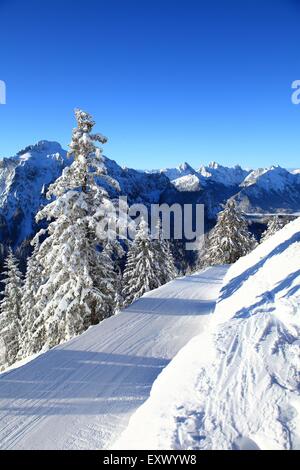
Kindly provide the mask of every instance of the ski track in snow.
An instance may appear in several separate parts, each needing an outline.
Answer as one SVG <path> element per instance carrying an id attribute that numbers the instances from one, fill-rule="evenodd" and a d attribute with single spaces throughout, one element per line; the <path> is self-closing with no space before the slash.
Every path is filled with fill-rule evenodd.
<path id="1" fill-rule="evenodd" d="M 82 335 L 41 355 L 24 365 L 0 375 L 0 449 L 98 449 L 110 447 L 126 428 L 130 417 L 148 398 L 153 383 L 162 370 L 188 341 L 202 331 L 209 324 L 227 267 L 216 267 L 192 276 L 177 279 L 147 294 L 119 314 L 90 329 Z"/>
<path id="2" fill-rule="evenodd" d="M 270 450 L 300 450 L 300 339 L 300 271 L 299 267 L 300 251 L 300 219 L 296 219 L 230 267 L 226 275 L 214 313 L 204 332 L 191 340 L 162 372 L 154 383 L 148 400 L 131 416 L 128 427 L 112 447 L 116 449 L 132 449 L 251 450 L 255 449 Z"/>

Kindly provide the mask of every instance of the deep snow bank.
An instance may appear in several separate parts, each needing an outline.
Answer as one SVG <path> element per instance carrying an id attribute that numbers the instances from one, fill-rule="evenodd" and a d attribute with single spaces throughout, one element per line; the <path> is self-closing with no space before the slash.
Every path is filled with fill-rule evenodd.
<path id="1" fill-rule="evenodd" d="M 155 381 L 149 398 L 132 417 L 126 430 L 115 444 L 114 448 L 231 449 L 300 449 L 300 409 L 299 386 L 300 354 L 300 221 L 298 218 L 230 268 L 225 279 L 213 320 L 205 331 L 183 348 Z"/>

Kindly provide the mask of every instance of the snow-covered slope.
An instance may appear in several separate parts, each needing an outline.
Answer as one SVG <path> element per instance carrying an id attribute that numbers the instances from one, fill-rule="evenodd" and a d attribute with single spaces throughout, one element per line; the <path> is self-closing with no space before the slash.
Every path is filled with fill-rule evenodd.
<path id="1" fill-rule="evenodd" d="M 300 356 L 300 219 L 296 219 L 249 255 L 241 259 L 229 269 L 215 312 L 207 329 L 183 348 L 155 382 L 150 397 L 131 418 L 128 428 L 115 444 L 115 448 L 175 449 L 300 449 L 300 407 L 299 384 Z"/>
<path id="2" fill-rule="evenodd" d="M 148 397 L 152 384 L 161 371 L 181 348 L 193 337 L 201 332 L 213 311 L 226 269 L 221 267 L 208 270 L 201 274 L 175 280 L 141 298 L 124 311 L 91 328 L 81 336 L 38 357 L 27 364 L 0 375 L 0 449 L 96 449 L 111 446 L 126 426 L 131 415 Z"/>

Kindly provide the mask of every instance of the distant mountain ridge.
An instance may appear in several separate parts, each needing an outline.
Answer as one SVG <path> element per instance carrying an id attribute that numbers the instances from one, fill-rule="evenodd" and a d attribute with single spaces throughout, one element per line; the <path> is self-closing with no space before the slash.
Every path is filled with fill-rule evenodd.
<path id="1" fill-rule="evenodd" d="M 171 181 L 172 185 L 180 192 L 211 191 L 214 193 L 214 188 L 220 192 L 228 193 L 228 191 L 232 193 L 229 197 L 234 198 L 244 212 L 251 214 L 258 213 L 264 214 L 277 213 L 282 213 L 291 214 L 296 212 L 300 212 L 300 169 L 287 170 L 279 166 L 274 166 L 252 170 L 244 170 L 241 166 L 237 165 L 231 168 L 225 167 L 215 162 L 212 162 L 207 166 L 202 165 L 198 170 L 193 169 L 189 164 L 185 163 L 175 168 L 164 169 L 159 171 L 167 175 Z"/>
<path id="2" fill-rule="evenodd" d="M 199 180 L 199 185 L 205 187 L 209 181 L 222 184 L 226 186 L 235 186 L 241 183 L 251 171 L 244 170 L 238 164 L 234 167 L 225 167 L 215 162 L 210 162 L 208 166 L 202 165 L 196 171 L 191 165 L 185 162 L 174 168 L 168 168 L 148 171 L 148 173 L 156 173 L 165 174 L 173 183 L 180 178 L 191 176 L 195 176 Z M 182 181 L 188 182 L 188 178 Z"/>
<path id="3" fill-rule="evenodd" d="M 228 186 L 238 186 L 245 187 L 254 184 L 258 184 L 265 187 L 269 185 L 274 189 L 281 191 L 286 183 L 294 185 L 300 182 L 300 169 L 288 170 L 277 165 L 263 168 L 245 170 L 239 164 L 232 167 L 226 167 L 221 165 L 216 162 L 210 162 L 207 166 L 202 165 L 196 170 L 185 162 L 174 168 L 168 168 L 148 171 L 148 173 L 163 173 L 174 183 L 180 178 L 191 176 L 196 176 L 204 188 L 210 181 Z"/>

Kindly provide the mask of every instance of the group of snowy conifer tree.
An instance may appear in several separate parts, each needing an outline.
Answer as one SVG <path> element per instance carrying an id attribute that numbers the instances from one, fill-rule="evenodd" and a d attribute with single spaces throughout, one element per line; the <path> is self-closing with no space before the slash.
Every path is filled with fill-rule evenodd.
<path id="1" fill-rule="evenodd" d="M 149 233 L 148 224 L 143 218 L 140 223 L 134 240 L 128 252 L 126 264 L 123 277 L 123 287 L 122 292 L 124 300 L 124 306 L 127 306 L 147 292 L 156 288 L 172 280 L 176 275 L 176 270 L 168 241 L 163 239 L 162 232 L 159 226 L 157 233 L 157 238 L 151 238 Z"/>
<path id="2" fill-rule="evenodd" d="M 138 226 L 136 236 L 129 249 L 123 278 L 115 262 L 116 253 L 122 250 L 120 246 L 116 248 L 117 242 L 107 241 L 104 231 L 105 221 L 113 216 L 108 211 L 108 192 L 95 180 L 99 177 L 118 189 L 118 183 L 107 175 L 101 148 L 96 147 L 95 142 L 105 143 L 107 139 L 100 134 L 91 134 L 95 123 L 90 115 L 80 110 L 75 110 L 77 126 L 73 131 L 69 155 L 73 160 L 70 166 L 66 167 L 60 177 L 49 187 L 47 195 L 51 202 L 40 210 L 36 217 L 37 222 L 45 219 L 48 223 L 48 227 L 39 231 L 33 240 L 34 250 L 27 264 L 26 276 L 23 281 L 15 256 L 10 249 L 5 265 L 5 287 L 0 307 L 0 369 L 6 368 L 16 361 L 41 351 L 46 350 L 83 332 L 89 327 L 114 314 L 120 307 L 128 305 L 146 292 L 162 285 L 176 276 L 176 271 L 168 242 L 164 240 L 159 229 L 158 237 L 153 239 L 150 235 L 146 221 L 142 219 Z"/>
<path id="3" fill-rule="evenodd" d="M 198 267 L 202 268 L 204 267 L 216 265 L 231 264 L 238 260 L 240 257 L 244 256 L 253 250 L 257 244 L 255 237 L 249 232 L 248 223 L 237 206 L 234 200 L 229 200 L 222 211 L 218 215 L 217 223 L 208 235 L 206 241 L 204 249 L 199 253 Z M 264 242 L 273 235 L 285 225 L 286 221 L 278 216 L 274 216 L 269 221 L 266 229 L 263 233 L 260 242 Z"/>
<path id="4" fill-rule="evenodd" d="M 269 220 L 266 230 L 263 233 L 261 238 L 261 242 L 263 242 L 270 238 L 273 235 L 278 231 L 280 230 L 286 225 L 287 221 L 282 218 L 279 217 L 281 216 L 276 215 Z"/>
<path id="5" fill-rule="evenodd" d="M 234 200 L 229 200 L 222 211 L 218 215 L 216 226 L 210 232 L 206 240 L 204 250 L 200 253 L 199 262 L 199 267 L 204 267 L 218 265 L 231 264 L 235 262 L 241 257 L 253 250 L 257 243 L 254 237 L 249 231 L 247 222 L 238 208 Z"/>

